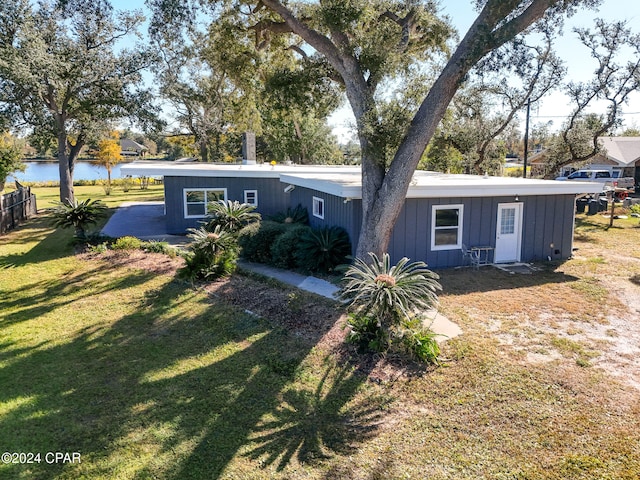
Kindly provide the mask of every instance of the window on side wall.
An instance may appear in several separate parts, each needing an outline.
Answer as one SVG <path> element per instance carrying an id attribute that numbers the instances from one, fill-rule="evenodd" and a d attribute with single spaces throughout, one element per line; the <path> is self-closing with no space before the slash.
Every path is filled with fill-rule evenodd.
<path id="1" fill-rule="evenodd" d="M 436 205 L 432 207 L 431 250 L 449 250 L 462 248 L 462 233 L 463 205 L 459 205 Z"/>
<path id="2" fill-rule="evenodd" d="M 256 190 L 245 190 L 244 193 L 244 203 L 258 207 L 258 191 Z"/>
<path id="3" fill-rule="evenodd" d="M 201 188 L 184 189 L 184 218 L 201 218 L 206 216 L 209 212 L 209 206 L 210 204 L 219 200 L 226 200 L 226 189 L 222 188 L 203 189 Z"/>
<path id="4" fill-rule="evenodd" d="M 324 219 L 324 199 L 322 199 L 317 197 L 313 197 L 313 216 L 323 219 Z"/>

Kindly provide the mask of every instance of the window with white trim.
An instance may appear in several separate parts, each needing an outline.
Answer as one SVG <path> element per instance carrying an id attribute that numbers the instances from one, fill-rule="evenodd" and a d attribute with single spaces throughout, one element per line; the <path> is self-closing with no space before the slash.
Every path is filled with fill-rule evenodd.
<path id="1" fill-rule="evenodd" d="M 324 219 L 324 199 L 316 197 L 313 197 L 313 209 L 312 207 L 313 216 L 323 219 Z"/>
<path id="2" fill-rule="evenodd" d="M 432 250 L 444 250 L 457 249 L 461 248 L 462 242 L 463 204 L 455 205 L 434 205 L 432 209 L 431 249 Z"/>
<path id="3" fill-rule="evenodd" d="M 258 207 L 258 191 L 256 190 L 244 190 L 244 203 Z"/>
<path id="4" fill-rule="evenodd" d="M 186 188 L 184 191 L 184 218 L 204 218 L 208 213 L 210 204 L 219 200 L 226 200 L 227 192 L 226 188 L 209 188 L 205 189 L 201 188 Z"/>

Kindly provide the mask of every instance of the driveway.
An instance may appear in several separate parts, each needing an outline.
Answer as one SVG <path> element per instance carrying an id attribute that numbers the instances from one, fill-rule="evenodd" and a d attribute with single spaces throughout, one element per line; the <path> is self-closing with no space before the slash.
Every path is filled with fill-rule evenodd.
<path id="1" fill-rule="evenodd" d="M 170 244 L 175 245 L 185 244 L 189 241 L 186 236 L 172 235 L 167 233 L 163 202 L 124 202 L 110 218 L 101 231 L 102 234 L 115 238 L 125 236 L 132 236 L 144 240 L 149 240 L 164 241 Z"/>

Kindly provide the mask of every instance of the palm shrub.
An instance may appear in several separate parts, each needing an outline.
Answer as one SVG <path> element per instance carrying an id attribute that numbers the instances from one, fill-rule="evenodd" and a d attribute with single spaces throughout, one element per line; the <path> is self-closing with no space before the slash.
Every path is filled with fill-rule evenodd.
<path id="1" fill-rule="evenodd" d="M 225 231 L 232 233 L 237 233 L 244 227 L 252 223 L 259 222 L 261 218 L 260 214 L 254 211 L 256 206 L 245 203 L 241 203 L 237 201 L 230 201 L 221 200 L 213 202 L 209 205 L 209 214 L 211 218 L 205 225 L 205 229 L 211 232 L 218 226 Z"/>
<path id="2" fill-rule="evenodd" d="M 381 260 L 374 253 L 369 253 L 370 263 L 358 258 L 345 274 L 345 284 L 341 292 L 341 297 L 350 303 L 349 307 L 355 314 L 348 325 L 351 331 L 348 338 L 360 342 L 363 338 L 369 342 L 372 337 L 373 322 L 379 331 L 373 338 L 388 339 L 387 343 L 381 342 L 377 345 L 368 344 L 373 350 L 386 351 L 396 339 L 409 352 L 421 359 L 431 361 L 428 349 L 434 350 L 438 347 L 431 344 L 423 347 L 423 343 L 435 342 L 433 336 L 429 337 L 429 332 L 423 329 L 420 314 L 437 304 L 437 292 L 441 290 L 437 274 L 428 269 L 424 262 L 410 262 L 408 258 L 402 258 L 396 265 L 392 265 L 388 254 L 384 253 Z"/>
<path id="3" fill-rule="evenodd" d="M 268 218 L 271 220 L 279 223 L 294 224 L 299 224 L 308 225 L 309 221 L 308 211 L 307 208 L 299 204 L 294 208 L 289 207 L 286 211 L 278 213 Z"/>
<path id="4" fill-rule="evenodd" d="M 95 224 L 107 214 L 107 207 L 102 201 L 88 199 L 79 203 L 77 200 L 71 201 L 68 199 L 64 202 L 58 202 L 54 208 L 52 213 L 53 217 L 53 226 L 61 228 L 69 228 L 73 227 L 75 230 L 75 236 L 80 239 L 86 239 L 86 228 L 90 225 Z"/>
<path id="5" fill-rule="evenodd" d="M 314 272 L 329 272 L 334 271 L 337 266 L 346 263 L 351 253 L 351 245 L 348 234 L 343 228 L 335 226 L 318 229 L 312 229 L 305 232 L 301 237 L 297 248 L 295 252 L 296 263 L 299 268 Z"/>
<path id="6" fill-rule="evenodd" d="M 181 271 L 181 276 L 194 280 L 213 279 L 228 275 L 235 271 L 238 254 L 238 245 L 236 236 L 230 232 L 223 230 L 220 226 L 216 226 L 213 232 L 209 232 L 203 227 L 196 229 L 188 229 L 188 235 L 192 240 L 189 253 L 185 258 L 186 265 Z"/>

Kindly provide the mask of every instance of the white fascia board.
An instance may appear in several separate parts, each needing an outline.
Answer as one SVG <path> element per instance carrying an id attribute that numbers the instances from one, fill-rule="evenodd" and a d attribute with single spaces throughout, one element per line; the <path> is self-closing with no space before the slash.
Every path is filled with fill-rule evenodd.
<path id="1" fill-rule="evenodd" d="M 428 184 L 411 186 L 407 194 L 407 198 L 434 198 L 457 197 L 492 197 L 509 196 L 561 195 L 596 194 L 602 192 L 602 185 L 594 182 L 563 182 L 551 180 L 531 180 L 511 183 L 503 182 L 472 183 L 466 184 L 445 181 L 441 182 L 435 181 Z"/>
<path id="2" fill-rule="evenodd" d="M 184 163 L 158 162 L 135 162 L 127 164 L 123 164 L 120 169 L 122 176 L 130 175 L 155 177 L 160 176 L 193 177 L 220 177 L 243 178 L 278 178 L 283 174 L 296 172 L 305 173 L 349 173 L 360 172 L 360 168 L 356 167 L 289 165 L 281 165 L 257 164 L 253 165 L 235 164 L 229 165 L 209 164 L 196 162 Z"/>
<path id="3" fill-rule="evenodd" d="M 579 182 L 547 180 L 515 179 L 504 177 L 487 177 L 464 175 L 424 174 L 420 173 L 415 177 L 415 181 L 409 188 L 406 198 L 440 198 L 463 197 L 519 196 L 534 195 L 594 194 L 602 192 L 602 184 L 594 182 Z M 362 199 L 361 179 L 359 175 L 312 175 L 308 174 L 300 175 L 281 175 L 281 182 L 326 193 L 343 198 Z"/>
<path id="4" fill-rule="evenodd" d="M 322 192 L 342 198 L 348 198 L 357 199 L 361 198 L 361 178 L 359 174 L 331 175 L 315 175 L 307 174 L 301 175 L 287 174 L 281 176 L 280 180 L 284 185 L 288 184 Z"/>

